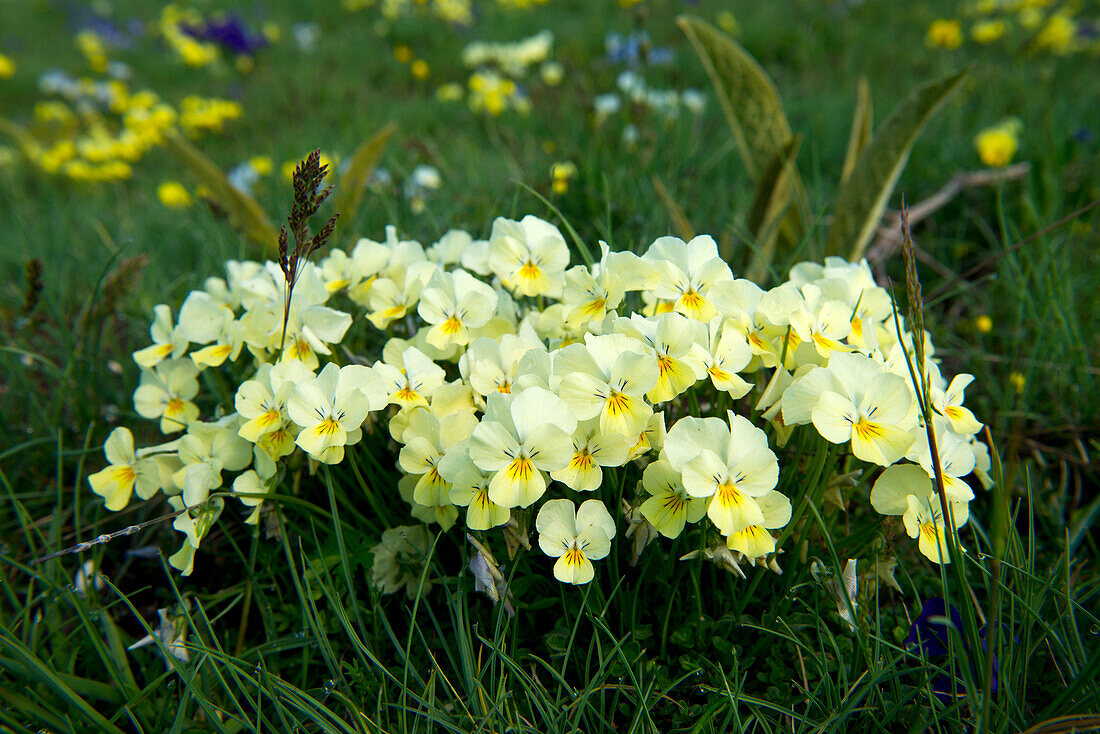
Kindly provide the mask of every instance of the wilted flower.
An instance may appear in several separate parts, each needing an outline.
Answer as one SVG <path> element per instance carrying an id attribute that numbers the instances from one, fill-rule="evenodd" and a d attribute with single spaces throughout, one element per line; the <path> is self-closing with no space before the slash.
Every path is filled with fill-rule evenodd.
<path id="1" fill-rule="evenodd" d="M 160 608 L 158 612 L 159 624 L 152 632 L 129 646 L 127 650 L 134 650 L 152 644 L 158 644 L 166 656 L 165 667 L 171 671 L 172 667 L 167 655 L 185 663 L 189 661 L 189 650 L 186 643 L 188 630 L 186 619 L 181 616 L 169 616 L 169 608 Z"/>
<path id="2" fill-rule="evenodd" d="M 918 618 L 913 622 L 904 643 L 906 649 L 918 654 L 932 662 L 943 665 L 950 650 L 949 636 L 956 635 L 956 650 L 962 650 L 964 660 L 960 663 L 972 665 L 975 672 L 984 667 L 984 655 L 987 650 L 987 624 L 978 631 L 982 652 L 972 650 L 963 635 L 963 621 L 960 611 L 940 598 L 933 598 L 926 601 Z M 936 676 L 932 682 L 932 690 L 941 701 L 947 703 L 956 695 L 965 695 L 965 682 L 961 676 L 956 676 L 954 682 L 947 673 Z M 991 691 L 996 692 L 999 687 L 999 662 L 994 655 L 992 663 Z"/>
<path id="3" fill-rule="evenodd" d="M 431 575 L 423 572 L 435 537 L 424 525 L 392 527 L 382 533 L 381 542 L 373 548 L 372 581 L 382 594 L 395 593 L 404 589 L 409 599 L 415 598 L 423 577 L 423 591 L 429 591 L 432 585 Z"/>

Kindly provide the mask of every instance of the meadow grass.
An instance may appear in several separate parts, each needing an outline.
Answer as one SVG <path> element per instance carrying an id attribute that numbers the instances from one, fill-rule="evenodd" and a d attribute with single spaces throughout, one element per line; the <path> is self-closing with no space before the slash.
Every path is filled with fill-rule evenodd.
<path id="1" fill-rule="evenodd" d="M 942 574 L 915 553 L 898 558 L 899 590 L 865 584 L 854 630 L 841 620 L 827 581 L 840 577 L 846 559 L 892 556 L 890 541 L 826 503 L 798 504 L 781 576 L 748 569 L 744 581 L 710 564 L 675 562 L 691 549 L 676 541 L 628 568 L 620 553 L 589 587 L 567 589 L 531 569 L 545 560 L 522 553 L 505 565 L 519 613 L 511 618 L 475 590 L 457 530 L 433 545 L 416 599 L 381 595 L 370 585 L 371 547 L 384 529 L 409 522 L 404 504 L 387 502 L 400 473 L 381 442 L 368 442 L 309 487 L 285 486 L 268 527 L 220 531 L 206 542 L 197 574 L 182 580 L 162 559 L 124 552 L 174 543 L 161 525 L 75 556 L 29 565 L 42 555 L 158 514 L 109 515 L 86 485 L 112 423 L 137 424 L 130 400 L 139 375 L 128 354 L 145 344 L 152 305 L 178 302 L 229 259 L 264 255 L 207 208 L 166 211 L 154 196 L 158 182 L 187 175 L 166 151 L 155 150 L 124 184 L 89 186 L 60 182 L 23 165 L 0 169 L 1 288 L 0 487 L 6 507 L 0 525 L 0 727 L 14 731 L 760 731 L 1020 731 L 1044 720 L 1100 714 L 1096 468 L 1091 457 L 1100 449 L 1097 209 L 1050 227 L 1100 197 L 1095 58 L 1010 54 L 996 48 L 948 52 L 923 44 L 929 21 L 952 14 L 954 2 L 698 3 L 688 9 L 705 17 L 732 8 L 744 44 L 775 79 L 793 127 L 805 135 L 800 160 L 816 224 L 807 251 L 775 264 L 776 280 L 823 237 L 844 156 L 858 76 L 868 77 L 878 121 L 913 86 L 976 58 L 971 80 L 925 130 L 892 203 L 928 197 L 958 171 L 980 168 L 971 139 L 979 129 L 1011 114 L 1024 122 L 1020 157 L 1033 167 L 1023 180 L 961 194 L 913 232 L 928 261 L 921 267 L 928 323 L 946 368 L 977 375 L 967 403 L 989 427 L 1002 476 L 973 506 L 966 560 Z M 672 21 L 682 4 L 649 1 L 628 12 L 615 5 L 563 0 L 522 12 L 485 7 L 472 31 L 457 31 L 417 18 L 399 20 L 381 37 L 371 29 L 377 11 L 346 12 L 336 2 L 305 6 L 287 0 L 247 11 L 282 25 L 285 39 L 260 53 L 252 75 L 186 73 L 150 43 L 125 56 L 144 84 L 175 100 L 189 92 L 241 98 L 245 115 L 200 147 L 224 168 L 261 153 L 280 163 L 316 148 L 345 154 L 389 120 L 400 127 L 382 162 L 400 180 L 420 162 L 437 166 L 445 183 L 418 215 L 396 188 L 372 195 L 341 235 L 379 238 L 386 223 L 427 243 L 453 225 L 486 232 L 494 216 L 553 215 L 522 183 L 549 198 L 584 240 L 635 249 L 676 227 L 651 180 L 658 175 L 695 230 L 732 242 L 735 273 L 751 260 L 743 234 L 752 191 L 704 73 Z M 568 69 L 561 87 L 534 88 L 532 115 L 489 118 L 433 98 L 438 83 L 465 80 L 457 55 L 470 39 L 512 40 L 545 28 L 555 30 L 555 55 Z M 593 124 L 590 100 L 612 88 L 620 68 L 603 59 L 603 33 L 640 28 L 677 51 L 673 65 L 646 74 L 654 85 L 705 89 L 709 107 L 668 124 L 636 115 L 642 137 L 633 151 L 621 142 L 621 122 Z M 21 69 L 0 87 L 5 117 L 28 116 L 38 95 L 33 82 L 46 67 L 83 69 L 61 6 L 27 3 L 0 9 L 24 40 L 0 38 Z M 947 662 L 922 660 L 903 644 L 921 601 L 945 592 L 968 616 Z M 184 609 L 190 658 L 186 664 L 153 646 L 125 650 L 157 625 L 157 607 Z M 807 485 L 779 489 L 820 500 L 837 465 L 820 438 L 796 433 Z M 283 219 L 290 189 L 275 172 L 256 193 L 272 220 Z M 416 82 L 391 51 L 406 43 L 433 69 L 430 82 Z M 316 50 L 302 53 L 286 36 L 289 23 L 307 20 L 321 28 Z M 110 578 L 104 589 L 74 590 L 73 571 L 89 558 Z M 567 193 L 551 195 L 549 166 L 568 158 L 581 170 Z M 25 263 L 40 259 L 42 291 L 25 314 Z M 944 704 L 932 690 L 941 672 L 963 681 L 958 698 Z M 1095 717 L 1049 723 L 1047 733 L 1100 726 Z M 117 17 L 153 15 L 137 1 L 113 3 Z M 901 290 L 905 271 L 896 257 L 881 265 Z M 616 504 L 631 477 L 599 493 Z M 984 624 L 997 669 L 978 638 Z M 226 403 L 228 386 L 208 385 Z"/>

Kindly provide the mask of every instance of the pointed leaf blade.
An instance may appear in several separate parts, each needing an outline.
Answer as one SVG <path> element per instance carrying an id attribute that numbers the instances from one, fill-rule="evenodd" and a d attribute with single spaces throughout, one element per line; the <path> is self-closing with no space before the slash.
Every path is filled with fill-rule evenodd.
<path id="1" fill-rule="evenodd" d="M 757 185 L 747 224 L 756 241 L 756 250 L 745 276 L 756 282 L 763 282 L 775 258 L 781 229 L 788 215 L 794 194 L 793 184 L 797 174 L 794 163 L 801 143 L 801 136 L 794 136 L 765 170 Z"/>
<path id="2" fill-rule="evenodd" d="M 849 251 L 849 259 L 856 260 L 862 258 L 866 248 L 880 221 L 887 202 L 907 162 L 913 146 L 930 119 L 952 92 L 960 86 L 969 71 L 964 68 L 940 79 L 918 86 L 898 105 L 881 125 L 856 161 L 849 178 L 841 188 L 836 203 L 833 222 L 826 244 L 826 255 L 834 255 Z"/>
<path id="3" fill-rule="evenodd" d="M 747 50 L 730 37 L 696 16 L 685 15 L 678 18 L 676 22 L 691 44 L 713 84 L 716 94 L 727 120 L 743 163 L 753 181 L 759 181 L 773 161 L 784 158 L 793 136 L 774 82 Z M 808 209 L 804 187 L 796 168 L 792 165 L 787 172 L 790 184 L 792 203 L 778 228 L 780 240 L 792 249 L 800 244 L 806 230 L 804 213 Z"/>
<path id="4" fill-rule="evenodd" d="M 856 108 L 854 112 L 847 150 L 840 181 L 842 187 L 848 180 L 861 152 L 866 148 L 871 139 L 873 131 L 873 109 L 870 88 L 866 78 L 862 76 L 858 80 Z"/>
<path id="5" fill-rule="evenodd" d="M 396 124 L 390 123 L 376 132 L 361 144 L 352 155 L 349 166 L 339 181 L 334 198 L 334 210 L 341 215 L 340 221 L 346 226 L 352 225 L 363 197 L 364 190 L 380 159 L 390 138 L 397 129 Z"/>
<path id="6" fill-rule="evenodd" d="M 165 146 L 185 167 L 197 182 L 209 189 L 216 202 L 225 209 L 233 225 L 239 229 L 249 238 L 266 249 L 275 247 L 277 234 L 267 215 L 253 197 L 239 190 L 231 184 L 223 171 L 209 158 L 176 131 L 165 134 Z"/>
<path id="7" fill-rule="evenodd" d="M 676 22 L 691 44 L 709 76 L 733 134 L 746 169 L 754 180 L 758 179 L 769 164 L 789 141 L 792 133 L 774 83 L 757 61 L 739 44 L 710 24 L 695 16 L 680 16 Z"/>

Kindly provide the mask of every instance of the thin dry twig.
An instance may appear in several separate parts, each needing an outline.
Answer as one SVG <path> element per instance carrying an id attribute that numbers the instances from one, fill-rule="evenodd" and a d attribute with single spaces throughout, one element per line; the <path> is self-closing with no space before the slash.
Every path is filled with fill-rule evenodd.
<path id="1" fill-rule="evenodd" d="M 1007 167 L 958 172 L 944 186 L 931 196 L 907 209 L 907 219 L 910 227 L 926 219 L 949 203 L 965 189 L 1020 179 L 1030 171 L 1031 163 L 1023 162 Z M 897 252 L 904 242 L 904 236 L 901 230 L 903 211 L 888 211 L 885 217 L 885 223 L 879 227 L 876 241 L 867 254 L 869 262 L 879 262 L 887 259 Z"/>

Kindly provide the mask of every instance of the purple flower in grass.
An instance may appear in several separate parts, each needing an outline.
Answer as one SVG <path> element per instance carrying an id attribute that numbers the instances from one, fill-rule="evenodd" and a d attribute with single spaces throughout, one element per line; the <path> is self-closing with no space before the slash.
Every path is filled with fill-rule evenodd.
<path id="1" fill-rule="evenodd" d="M 941 598 L 932 598 L 925 602 L 920 615 L 913 623 L 904 644 L 907 650 L 920 654 L 932 662 L 940 663 L 949 653 L 948 636 L 954 631 L 962 638 L 963 622 L 959 610 Z M 932 681 L 933 693 L 944 702 L 949 702 L 953 697 L 965 695 L 965 682 L 957 675 L 953 686 L 950 674 L 941 674 Z M 987 650 L 987 624 L 978 631 L 982 653 L 975 655 L 964 637 L 961 642 L 965 658 L 972 666 L 975 675 L 984 667 Z M 997 691 L 999 682 L 999 664 L 995 655 L 992 662 L 992 676 L 991 691 Z"/>
<path id="2" fill-rule="evenodd" d="M 199 40 L 216 43 L 228 51 L 240 55 L 252 55 L 267 44 L 262 36 L 248 28 L 247 24 L 236 14 L 229 13 L 213 17 L 202 24 L 181 24 L 180 28 L 185 33 Z"/>

